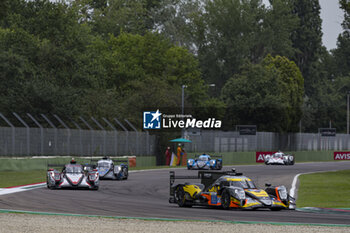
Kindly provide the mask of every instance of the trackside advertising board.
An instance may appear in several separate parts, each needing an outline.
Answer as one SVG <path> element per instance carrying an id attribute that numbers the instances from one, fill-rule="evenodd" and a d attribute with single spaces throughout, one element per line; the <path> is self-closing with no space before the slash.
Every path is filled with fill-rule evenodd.
<path id="1" fill-rule="evenodd" d="M 265 157 L 267 155 L 271 155 L 277 152 L 273 151 L 275 152 L 269 151 L 265 152 L 256 152 L 256 163 L 264 163 Z"/>
<path id="2" fill-rule="evenodd" d="M 334 160 L 350 160 L 350 151 L 346 151 L 348 152 L 334 152 Z"/>

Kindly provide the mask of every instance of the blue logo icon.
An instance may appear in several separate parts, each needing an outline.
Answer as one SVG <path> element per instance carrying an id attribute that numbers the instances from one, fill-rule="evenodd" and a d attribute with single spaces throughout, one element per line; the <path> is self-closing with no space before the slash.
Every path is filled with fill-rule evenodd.
<path id="1" fill-rule="evenodd" d="M 143 128 L 146 129 L 160 129 L 161 127 L 161 114 L 163 114 L 159 112 L 159 110 L 155 111 L 153 111 L 145 112 L 143 114 Z"/>

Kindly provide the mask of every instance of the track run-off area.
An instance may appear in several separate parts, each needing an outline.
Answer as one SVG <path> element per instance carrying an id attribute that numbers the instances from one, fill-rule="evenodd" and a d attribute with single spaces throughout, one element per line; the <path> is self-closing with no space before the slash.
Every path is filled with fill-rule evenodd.
<path id="1" fill-rule="evenodd" d="M 149 218 L 195 220 L 218 220 L 234 222 L 284 223 L 344 225 L 350 225 L 350 215 L 339 212 L 330 213 L 295 211 L 289 210 L 273 211 L 261 209 L 252 211 L 244 210 L 224 210 L 220 208 L 199 207 L 181 208 L 168 202 L 169 196 L 169 171 L 173 170 L 178 175 L 186 175 L 193 176 L 197 175 L 197 171 L 190 171 L 184 168 L 171 168 L 167 169 L 134 171 L 129 174 L 129 179 L 124 181 L 101 180 L 99 191 L 81 190 L 49 190 L 46 186 L 21 192 L 11 193 L 4 195 L 0 195 L 0 210 L 15 210 L 53 213 L 74 214 L 139 218 Z M 243 165 L 239 166 L 225 166 L 222 170 L 229 170 L 234 167 L 239 172 L 252 179 L 259 188 L 264 188 L 266 182 L 275 185 L 285 185 L 289 191 L 297 174 L 350 169 L 350 161 L 342 161 L 340 162 L 298 163 L 292 166 Z M 295 196 L 297 197 L 298 182 L 294 181 L 296 187 Z M 192 179 L 187 182 L 198 182 Z M 337 198 L 349 198 L 347 197 L 333 197 Z"/>

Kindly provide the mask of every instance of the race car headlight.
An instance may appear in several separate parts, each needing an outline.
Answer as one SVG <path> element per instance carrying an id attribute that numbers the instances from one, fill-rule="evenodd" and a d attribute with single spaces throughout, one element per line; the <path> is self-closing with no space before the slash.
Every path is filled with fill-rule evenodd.
<path id="1" fill-rule="evenodd" d="M 216 161 L 214 160 L 210 160 L 210 166 L 214 166 L 216 163 Z"/>
<path id="2" fill-rule="evenodd" d="M 114 173 L 119 173 L 121 171 L 121 167 L 119 166 L 115 166 L 114 169 Z"/>
<path id="3" fill-rule="evenodd" d="M 279 196 L 281 200 L 286 200 L 288 196 L 286 188 L 283 186 L 279 187 L 278 190 Z"/>
<path id="4" fill-rule="evenodd" d="M 236 198 L 237 197 L 239 198 L 237 199 L 244 200 L 246 198 L 245 193 L 246 192 L 242 189 L 235 189 Z"/>

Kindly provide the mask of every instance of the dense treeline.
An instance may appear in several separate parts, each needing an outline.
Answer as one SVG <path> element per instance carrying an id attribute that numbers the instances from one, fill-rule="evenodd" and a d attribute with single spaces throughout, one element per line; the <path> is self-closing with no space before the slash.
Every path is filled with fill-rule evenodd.
<path id="1" fill-rule="evenodd" d="M 199 118 L 214 117 L 224 119 L 224 128 L 233 129 L 235 124 L 257 124 L 259 130 L 284 132 L 289 131 L 298 131 L 301 124 L 304 131 L 315 131 L 320 127 L 327 127 L 330 121 L 338 131 L 346 131 L 346 96 L 350 86 L 350 34 L 348 30 L 350 23 L 350 0 L 339 0 L 340 6 L 344 11 L 343 33 L 339 36 L 336 50 L 328 51 L 322 44 L 322 33 L 319 1 L 315 0 L 270 0 L 270 5 L 264 5 L 261 0 L 128 0 L 77 0 L 73 1 L 25 0 L 2 0 L 0 6 L 0 112 L 9 115 L 13 112 L 38 114 L 51 113 L 76 118 L 81 115 L 127 118 L 141 128 L 141 111 L 165 107 L 181 113 L 181 86 L 185 84 L 186 111 Z M 209 87 L 214 82 L 215 87 Z"/>

